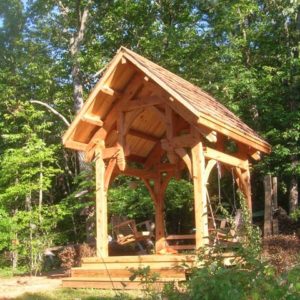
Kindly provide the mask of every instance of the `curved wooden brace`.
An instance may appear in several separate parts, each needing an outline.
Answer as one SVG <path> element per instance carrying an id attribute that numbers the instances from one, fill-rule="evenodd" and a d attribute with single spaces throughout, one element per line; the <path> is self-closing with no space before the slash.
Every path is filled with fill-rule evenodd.
<path id="1" fill-rule="evenodd" d="M 250 214 L 252 213 L 252 206 L 251 193 L 250 174 L 249 170 L 247 171 L 242 172 L 241 168 L 235 167 L 234 170 L 238 178 L 237 183 L 240 189 L 243 193 L 246 199 L 246 201 Z"/>
<path id="2" fill-rule="evenodd" d="M 149 192 L 151 197 L 155 204 L 156 202 L 156 200 L 157 198 L 155 194 L 154 190 L 150 184 L 149 179 L 141 178 Z"/>
<path id="3" fill-rule="evenodd" d="M 217 163 L 217 161 L 213 159 L 210 159 L 207 164 L 206 166 L 204 175 L 205 179 L 205 184 L 207 184 L 210 174 L 212 170 Z"/>
<path id="4" fill-rule="evenodd" d="M 167 173 L 167 175 L 161 185 L 161 191 L 162 195 L 164 195 L 168 185 L 170 181 L 174 174 L 172 173 Z"/>
<path id="5" fill-rule="evenodd" d="M 182 159 L 186 166 L 190 174 L 191 177 L 192 175 L 192 162 L 190 157 L 186 150 L 183 148 L 176 148 L 175 151 L 178 156 Z"/>
<path id="6" fill-rule="evenodd" d="M 109 185 L 109 184 L 112 178 L 115 178 L 111 175 L 113 175 L 113 172 L 116 165 L 117 160 L 115 159 L 117 158 L 113 158 L 111 159 L 110 159 L 105 171 L 105 176 L 104 187 L 107 192 Z"/>

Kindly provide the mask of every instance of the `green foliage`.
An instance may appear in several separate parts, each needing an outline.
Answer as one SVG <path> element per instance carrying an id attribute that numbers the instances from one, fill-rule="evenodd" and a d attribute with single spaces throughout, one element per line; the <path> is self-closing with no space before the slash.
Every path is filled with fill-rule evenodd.
<path id="1" fill-rule="evenodd" d="M 149 217 L 153 216 L 154 212 L 153 202 L 146 187 L 140 180 L 129 178 L 123 176 L 119 176 L 114 183 L 114 185 L 109 189 L 108 194 L 108 199 L 109 211 L 110 215 L 118 215 L 125 216 L 131 219 L 142 221 L 149 219 Z"/>
<path id="2" fill-rule="evenodd" d="M 0 279 L 3 278 L 12 278 L 14 276 L 21 276 L 27 274 L 28 274 L 28 269 L 25 267 L 20 267 L 14 270 L 10 267 L 4 267 L 0 268 Z"/>
<path id="3" fill-rule="evenodd" d="M 160 293 L 156 284 L 160 276 L 158 273 L 152 272 L 151 273 L 150 268 L 151 267 L 148 266 L 144 267 L 139 267 L 136 269 L 129 269 L 132 274 L 129 278 L 132 281 L 136 280 L 134 279 L 139 279 L 142 286 L 144 295 L 144 299 L 150 299 L 154 300 L 160 298 Z"/>
<path id="4" fill-rule="evenodd" d="M 193 226 L 194 215 L 193 204 L 193 187 L 192 183 L 188 181 L 183 179 L 179 180 L 172 179 L 169 183 L 165 195 L 165 214 L 167 231 L 169 234 L 176 233 L 188 233 L 192 230 Z"/>
<path id="5" fill-rule="evenodd" d="M 291 217 L 292 220 L 297 221 L 300 219 L 300 208 L 296 209 L 296 210 L 292 212 Z"/>

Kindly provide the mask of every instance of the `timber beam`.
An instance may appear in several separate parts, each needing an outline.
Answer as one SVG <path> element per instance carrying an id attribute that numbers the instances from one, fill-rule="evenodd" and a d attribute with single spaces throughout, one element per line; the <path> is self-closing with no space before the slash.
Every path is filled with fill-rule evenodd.
<path id="1" fill-rule="evenodd" d="M 205 158 L 212 159 L 223 163 L 231 166 L 240 168 L 244 170 L 247 170 L 248 168 L 248 162 L 247 160 L 243 160 L 233 156 L 208 147 L 206 147 L 205 146 L 204 151 Z"/>
<path id="2" fill-rule="evenodd" d="M 125 105 L 120 106 L 119 109 L 123 111 L 131 111 L 137 109 L 144 108 L 155 105 L 162 104 L 163 102 L 163 100 L 159 97 L 155 95 L 151 96 L 150 96 L 133 99 L 131 100 Z"/>
<path id="3" fill-rule="evenodd" d="M 209 147 L 204 147 L 204 152 L 205 158 L 209 159 L 213 159 L 215 160 L 231 166 L 240 168 L 244 170 L 247 170 L 248 166 L 248 164 L 247 160 L 244 160 L 228 154 L 222 152 Z M 166 139 L 162 139 L 161 141 L 161 145 L 164 150 L 168 151 L 171 149 L 176 149 L 193 147 L 196 143 L 196 138 L 191 134 L 186 134 L 188 135 L 184 135 L 176 137 L 175 136 L 172 140 Z M 180 155 L 179 152 L 178 155 Z"/>

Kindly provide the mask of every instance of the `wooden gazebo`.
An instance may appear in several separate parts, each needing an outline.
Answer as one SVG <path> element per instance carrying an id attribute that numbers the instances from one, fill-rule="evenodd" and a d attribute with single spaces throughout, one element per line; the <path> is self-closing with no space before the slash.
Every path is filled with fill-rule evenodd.
<path id="1" fill-rule="evenodd" d="M 106 196 L 110 181 L 119 174 L 123 174 L 142 178 L 155 204 L 155 246 L 156 252 L 165 247 L 166 243 L 164 232 L 164 193 L 170 179 L 178 176 L 185 167 L 193 178 L 194 188 L 195 233 L 196 249 L 203 247 L 208 241 L 208 226 L 206 185 L 211 171 L 217 162 L 234 169 L 237 185 L 244 194 L 251 213 L 251 196 L 249 159 L 260 159 L 260 153 L 270 153 L 270 145 L 261 138 L 235 115 L 209 95 L 185 80 L 122 46 L 116 55 L 108 65 L 106 71 L 89 96 L 83 107 L 64 135 L 63 140 L 65 147 L 83 152 L 87 161 L 96 160 L 96 246 L 98 259 L 86 259 L 85 265 L 94 263 L 93 268 L 101 270 L 100 263 L 125 262 L 127 266 L 135 258 L 125 259 L 108 257 L 107 204 Z M 167 261 L 180 260 L 177 255 L 173 260 L 162 255 L 156 257 L 152 255 L 147 258 L 140 258 L 136 262 L 162 263 L 164 267 Z M 104 287 L 104 285 L 92 283 L 86 279 L 85 284 L 74 284 L 74 280 L 65 281 L 64 286 L 79 286 Z M 237 150 L 233 153 L 226 152 L 226 144 L 228 140 L 235 143 Z M 139 168 L 130 167 L 131 162 L 136 162 Z M 105 274 L 99 271 L 101 279 Z"/>

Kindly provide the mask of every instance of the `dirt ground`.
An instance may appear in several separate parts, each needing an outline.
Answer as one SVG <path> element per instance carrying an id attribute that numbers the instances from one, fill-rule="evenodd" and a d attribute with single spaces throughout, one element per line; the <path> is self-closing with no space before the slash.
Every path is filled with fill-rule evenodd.
<path id="1" fill-rule="evenodd" d="M 53 279 L 45 276 L 38 277 L 22 276 L 23 277 L 4 278 L 6 279 L 0 278 L 0 300 L 4 300 L 14 298 L 19 296 L 27 292 L 32 292 L 30 293 L 36 292 L 53 290 L 57 288 L 61 287 L 62 280 L 57 278 Z"/>

